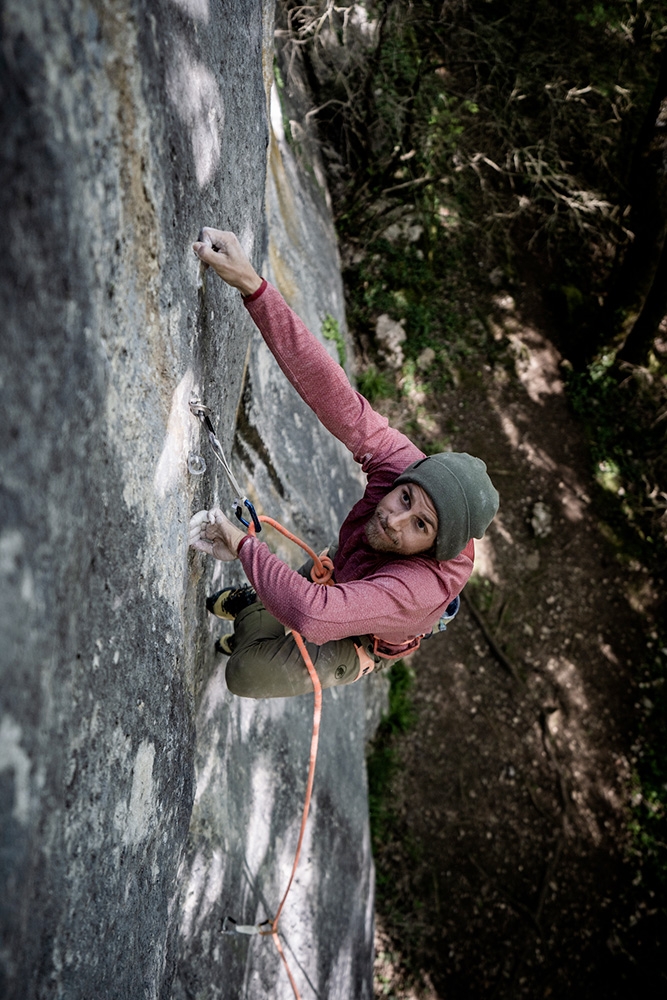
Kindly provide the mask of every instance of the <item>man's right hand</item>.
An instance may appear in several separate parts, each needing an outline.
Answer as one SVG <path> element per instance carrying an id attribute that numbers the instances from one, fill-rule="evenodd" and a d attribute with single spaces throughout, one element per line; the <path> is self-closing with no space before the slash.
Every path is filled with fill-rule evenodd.
<path id="1" fill-rule="evenodd" d="M 191 548 L 206 553 L 221 561 L 230 561 L 238 558 L 238 546 L 245 533 L 230 521 L 219 508 L 214 508 L 208 511 L 204 510 L 198 512 L 191 518 L 189 526 L 189 544 Z"/>
<path id="2" fill-rule="evenodd" d="M 257 291 L 262 283 L 262 279 L 254 270 L 234 233 L 206 227 L 200 231 L 200 239 L 193 244 L 193 250 L 202 262 L 213 269 L 224 282 L 240 290 L 244 297 Z"/>

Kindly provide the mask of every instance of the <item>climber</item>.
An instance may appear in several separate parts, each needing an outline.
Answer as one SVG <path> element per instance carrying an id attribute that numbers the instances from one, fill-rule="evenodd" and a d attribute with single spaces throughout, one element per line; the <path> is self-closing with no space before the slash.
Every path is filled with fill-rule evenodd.
<path id="1" fill-rule="evenodd" d="M 255 698 L 293 696 L 313 689 L 291 631 L 302 633 L 323 687 L 351 683 L 372 670 L 413 651 L 438 622 L 456 612 L 457 599 L 472 570 L 474 554 L 473 538 L 481 538 L 498 510 L 498 498 L 483 461 L 467 454 L 446 452 L 426 457 L 406 436 L 391 427 L 350 384 L 344 372 L 288 306 L 276 289 L 256 273 L 234 234 L 206 228 L 193 245 L 194 253 L 225 282 L 240 291 L 244 304 L 287 378 L 325 427 L 347 446 L 368 477 L 365 492 L 347 516 L 329 553 L 333 559 L 335 586 L 324 587 L 310 581 L 306 568 L 295 572 L 270 551 L 266 544 L 231 522 L 220 509 L 197 512 L 190 522 L 190 546 L 221 560 L 239 559 L 252 585 L 218 592 L 207 599 L 207 609 L 219 617 L 234 620 L 234 634 L 224 637 L 218 648 L 229 654 L 225 680 L 233 694 Z"/>

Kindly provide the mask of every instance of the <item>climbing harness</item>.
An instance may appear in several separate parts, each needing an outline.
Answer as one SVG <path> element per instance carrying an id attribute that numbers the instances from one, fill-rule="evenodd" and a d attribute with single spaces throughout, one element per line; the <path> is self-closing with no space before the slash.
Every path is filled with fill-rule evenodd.
<path id="1" fill-rule="evenodd" d="M 441 632 L 446 631 L 448 625 L 457 614 L 460 608 L 460 599 L 458 595 L 447 607 L 444 613 L 433 628 L 431 632 L 422 634 L 402 644 L 393 644 L 375 635 L 373 637 L 373 656 L 388 660 L 395 660 L 414 653 L 420 646 L 422 641 L 430 638 L 436 631 Z"/>
<path id="2" fill-rule="evenodd" d="M 261 531 L 261 524 L 254 507 L 250 500 L 244 495 L 231 469 L 215 431 L 211 418 L 212 411 L 202 403 L 198 397 L 191 397 L 189 404 L 190 410 L 194 416 L 198 418 L 206 430 L 211 447 L 215 456 L 221 464 L 235 495 L 233 502 L 233 507 L 236 517 L 245 527 L 249 527 L 250 523 L 243 515 L 243 506 L 249 512 L 255 531 Z M 189 465 L 190 471 L 194 470 Z"/>

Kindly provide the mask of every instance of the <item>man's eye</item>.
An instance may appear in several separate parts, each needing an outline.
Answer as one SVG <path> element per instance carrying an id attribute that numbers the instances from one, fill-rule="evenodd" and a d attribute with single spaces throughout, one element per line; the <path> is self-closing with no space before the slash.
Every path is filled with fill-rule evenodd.
<path id="1" fill-rule="evenodd" d="M 418 519 L 417 522 L 418 528 L 421 530 L 426 530 L 426 524 L 420 519 Z"/>
<path id="2" fill-rule="evenodd" d="M 409 492 L 405 491 L 402 496 L 402 500 L 407 503 L 407 501 L 408 503 L 410 498 L 408 493 Z"/>

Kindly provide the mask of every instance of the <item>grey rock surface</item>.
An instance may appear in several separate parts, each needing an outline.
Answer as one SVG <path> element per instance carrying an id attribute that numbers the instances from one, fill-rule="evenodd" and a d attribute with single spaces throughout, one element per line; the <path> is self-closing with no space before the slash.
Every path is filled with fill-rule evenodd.
<path id="1" fill-rule="evenodd" d="M 224 916 L 250 923 L 272 915 L 289 872 L 302 801 L 310 728 L 310 697 L 265 704 L 233 699 L 224 687 L 224 663 L 216 659 L 202 597 L 220 577 L 218 565 L 186 550 L 187 522 L 193 511 L 231 498 L 187 405 L 193 391 L 216 411 L 219 436 L 230 450 L 236 434 L 235 467 L 264 507 L 312 540 L 329 539 L 361 488 L 349 461 L 292 397 L 273 368 L 236 293 L 200 272 L 189 247 L 202 223 L 234 229 L 254 260 L 291 296 L 283 274 L 298 274 L 298 294 L 289 299 L 319 334 L 324 313 L 345 322 L 334 240 L 325 206 L 305 184 L 284 143 L 271 140 L 271 163 L 284 176 L 281 198 L 292 197 L 296 217 L 277 209 L 275 185 L 266 195 L 273 5 L 255 0 L 153 0 L 149 4 L 126 0 L 5 0 L 2 7 L 0 216 L 6 233 L 2 270 L 0 550 L 1 628 L 0 794 L 2 802 L 0 995 L 9 999 L 289 997 L 292 991 L 270 941 L 221 935 Z M 367 685 L 327 693 L 314 807 L 301 868 L 281 924 L 288 956 L 305 994 L 345 998 L 371 996 L 372 876 L 365 792 L 364 727 L 377 702 Z M 193 450 L 207 458 L 207 474 L 190 476 L 186 459 Z M 323 490 L 302 472 L 317 467 Z"/>

